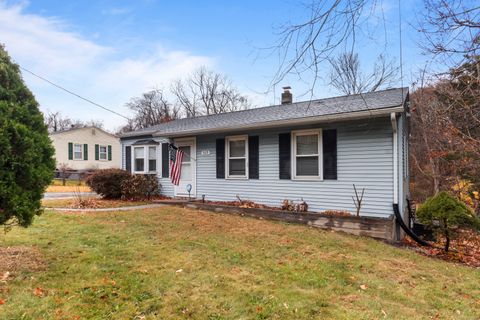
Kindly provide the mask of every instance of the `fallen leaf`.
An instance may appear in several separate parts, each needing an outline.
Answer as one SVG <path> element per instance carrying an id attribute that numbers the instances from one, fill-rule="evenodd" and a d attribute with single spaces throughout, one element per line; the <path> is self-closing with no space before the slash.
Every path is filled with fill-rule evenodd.
<path id="1" fill-rule="evenodd" d="M 10 272 L 8 271 L 6 271 L 3 275 L 0 280 L 2 282 L 6 282 L 6 281 L 9 277 L 10 276 Z"/>
<path id="2" fill-rule="evenodd" d="M 183 272 L 183 269 L 179 269 L 174 272 L 179 273 Z"/>
<path id="3" fill-rule="evenodd" d="M 44 294 L 44 292 L 42 288 L 38 287 L 36 287 L 33 293 L 34 295 L 38 297 L 42 297 Z"/>
<path id="4" fill-rule="evenodd" d="M 4 299 L 0 299 L 0 305 L 4 305 L 5 304 L 5 300 Z"/>
<path id="5" fill-rule="evenodd" d="M 363 290 L 365 290 L 369 287 L 367 285 L 363 284 L 361 286 L 360 284 L 360 288 Z"/>
<path id="6" fill-rule="evenodd" d="M 289 308 L 287 304 L 288 303 L 283 303 L 284 306 L 287 310 Z"/>
<path id="7" fill-rule="evenodd" d="M 387 317 L 387 313 L 382 309 L 381 311 L 385 318 Z"/>

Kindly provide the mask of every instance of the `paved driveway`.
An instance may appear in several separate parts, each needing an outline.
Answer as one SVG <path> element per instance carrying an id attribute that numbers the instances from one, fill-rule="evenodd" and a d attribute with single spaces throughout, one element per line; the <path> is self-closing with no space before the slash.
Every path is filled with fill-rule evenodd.
<path id="1" fill-rule="evenodd" d="M 48 192 L 44 193 L 44 199 L 64 199 L 73 198 L 79 195 L 83 197 L 98 197 L 98 195 L 94 192 L 82 192 L 78 193 L 74 192 L 63 192 L 57 193 L 51 192 Z"/>

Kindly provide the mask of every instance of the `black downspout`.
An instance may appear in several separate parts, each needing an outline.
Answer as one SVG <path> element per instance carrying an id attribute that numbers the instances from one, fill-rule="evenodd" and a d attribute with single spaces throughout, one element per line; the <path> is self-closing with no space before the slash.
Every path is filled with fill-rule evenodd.
<path id="1" fill-rule="evenodd" d="M 414 240 L 418 243 L 424 246 L 428 246 L 431 247 L 432 245 L 426 241 L 420 238 L 409 228 L 407 226 L 404 222 L 402 217 L 400 213 L 398 204 L 393 203 L 393 210 L 397 221 L 403 230 Z"/>

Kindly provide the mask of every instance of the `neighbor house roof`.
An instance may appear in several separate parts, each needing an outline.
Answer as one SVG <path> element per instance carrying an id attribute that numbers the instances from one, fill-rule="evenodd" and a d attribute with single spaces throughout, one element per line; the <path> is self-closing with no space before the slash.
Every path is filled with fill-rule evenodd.
<path id="1" fill-rule="evenodd" d="M 367 93 L 286 104 L 251 109 L 227 113 L 181 119 L 126 133 L 121 135 L 122 138 L 151 135 L 156 136 L 182 136 L 194 134 L 209 133 L 231 130 L 246 129 L 261 127 L 269 127 L 292 124 L 302 124 L 326 121 L 334 121 L 346 119 L 363 118 L 385 115 L 391 112 L 402 112 L 408 95 L 408 88 L 397 88 Z"/>
<path id="2" fill-rule="evenodd" d="M 119 137 L 115 135 L 100 128 L 96 126 L 87 126 L 83 127 L 73 127 L 63 130 L 51 132 L 50 131 L 49 135 L 54 135 L 61 134 L 74 131 L 90 129 L 94 129 L 102 132 L 113 137 L 117 138 Z"/>

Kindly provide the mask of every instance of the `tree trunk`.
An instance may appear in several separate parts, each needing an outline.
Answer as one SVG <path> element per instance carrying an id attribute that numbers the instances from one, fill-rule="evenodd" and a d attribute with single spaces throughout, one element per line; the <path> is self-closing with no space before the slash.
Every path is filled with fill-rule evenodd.
<path id="1" fill-rule="evenodd" d="M 444 250 L 445 248 L 445 252 L 447 252 L 449 251 L 450 241 L 450 236 L 449 231 L 447 226 L 447 222 L 445 218 L 444 220 L 444 229 L 445 227 L 444 235 L 446 240 Z"/>

